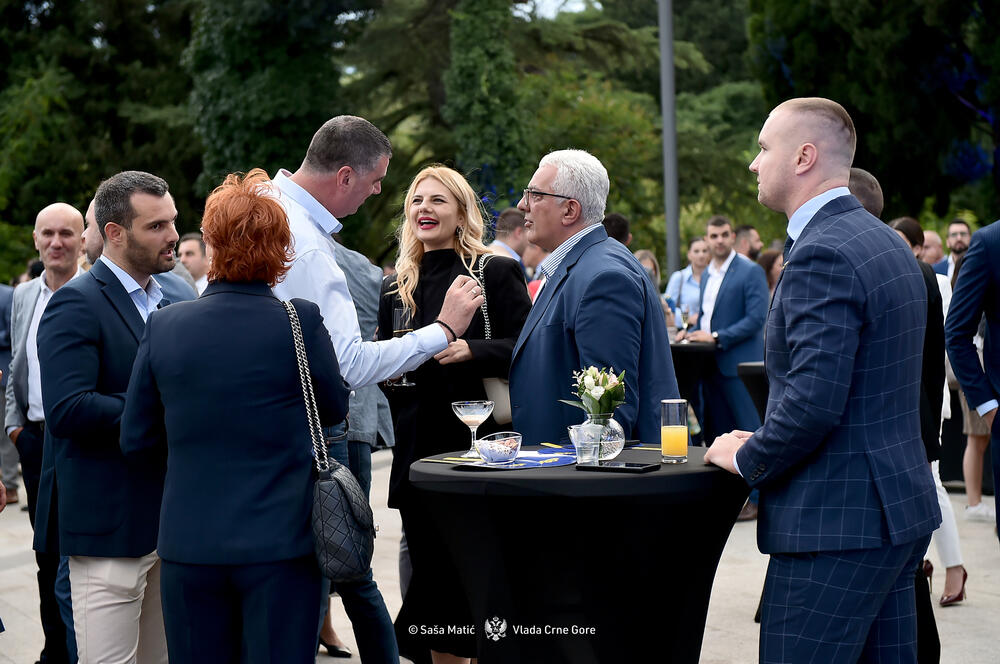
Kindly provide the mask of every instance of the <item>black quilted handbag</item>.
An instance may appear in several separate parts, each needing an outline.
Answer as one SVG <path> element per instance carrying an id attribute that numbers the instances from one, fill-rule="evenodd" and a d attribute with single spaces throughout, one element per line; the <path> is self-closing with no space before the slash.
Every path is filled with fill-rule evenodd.
<path id="1" fill-rule="evenodd" d="M 322 574 L 334 582 L 357 581 L 367 574 L 373 557 L 375 530 L 373 514 L 367 499 L 350 470 L 335 460 L 329 459 L 318 415 L 300 323 L 294 306 L 285 300 L 284 305 L 290 319 L 318 477 L 315 483 L 311 523 L 314 536 L 316 557 Z"/>

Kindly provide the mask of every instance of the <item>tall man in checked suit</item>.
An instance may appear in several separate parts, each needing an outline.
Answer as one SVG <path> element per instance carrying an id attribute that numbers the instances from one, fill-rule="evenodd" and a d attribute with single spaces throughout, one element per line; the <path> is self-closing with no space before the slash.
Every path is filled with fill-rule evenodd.
<path id="1" fill-rule="evenodd" d="M 766 578 L 761 619 L 760 661 L 764 662 L 916 662 L 916 630 L 913 573 L 933 531 L 941 521 L 934 485 L 920 436 L 919 399 L 922 348 L 927 308 L 924 281 L 911 253 L 889 228 L 863 209 L 847 188 L 856 142 L 853 122 L 840 104 L 819 97 L 785 101 L 771 112 L 759 135 L 760 152 L 749 167 L 757 175 L 760 203 L 789 217 L 786 261 L 767 320 L 765 360 L 770 389 L 764 425 L 754 432 L 736 431 L 717 438 L 705 459 L 744 477 L 750 486 L 761 490 L 757 545 L 771 557 Z"/>
<path id="2" fill-rule="evenodd" d="M 660 400 L 679 396 L 660 300 L 642 266 L 620 242 L 609 238 L 602 223 L 609 186 L 607 170 L 593 155 L 581 150 L 561 150 L 543 157 L 518 206 L 525 214 L 528 240 L 551 253 L 539 266 L 543 282 L 513 351 L 510 385 L 514 429 L 522 433 L 527 444 L 567 439 L 567 426 L 583 421 L 580 411 L 557 400 L 576 397 L 571 389 L 572 373 L 588 366 L 613 367 L 616 373 L 625 370 L 626 402 L 616 410 L 615 419 L 623 426 L 626 437 L 655 442 L 659 438 Z"/>
<path id="3" fill-rule="evenodd" d="M 1000 486 L 1000 427 L 995 422 L 1000 396 L 1000 223 L 994 222 L 973 235 L 955 286 L 945 327 L 946 345 L 953 369 L 964 392 L 970 407 L 974 407 L 990 427 L 991 433 L 994 486 Z M 984 314 L 986 318 L 986 332 L 982 366 L 972 340 Z"/>
<path id="4" fill-rule="evenodd" d="M 39 325 L 38 344 L 47 350 L 40 362 L 46 425 L 46 447 L 35 542 L 36 549 L 46 548 L 47 522 L 57 516 L 60 554 L 68 555 L 78 651 L 81 663 L 167 662 L 167 655 L 159 593 L 159 560 L 155 552 L 163 481 L 163 459 L 146 464 L 126 461 L 119 446 L 119 425 L 134 358 L 149 312 L 165 304 L 158 283 L 150 276 L 171 269 L 178 235 L 174 227 L 177 212 L 165 181 L 148 173 L 127 170 L 101 183 L 93 203 L 97 226 L 104 239 L 103 255 L 88 272 L 59 290 L 51 299 Z"/>

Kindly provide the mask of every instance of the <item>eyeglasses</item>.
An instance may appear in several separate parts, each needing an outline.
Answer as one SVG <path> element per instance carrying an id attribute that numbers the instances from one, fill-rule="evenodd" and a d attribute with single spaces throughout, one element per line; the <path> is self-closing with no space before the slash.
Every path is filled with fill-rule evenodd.
<path id="1" fill-rule="evenodd" d="M 967 231 L 958 231 L 956 232 L 950 232 L 948 233 L 948 237 L 969 237 L 970 233 Z"/>
<path id="2" fill-rule="evenodd" d="M 547 192 L 530 189 L 524 189 L 522 193 L 522 198 L 530 210 L 532 204 L 541 202 L 544 196 L 549 196 L 571 200 L 575 200 L 573 197 L 550 192 Z"/>

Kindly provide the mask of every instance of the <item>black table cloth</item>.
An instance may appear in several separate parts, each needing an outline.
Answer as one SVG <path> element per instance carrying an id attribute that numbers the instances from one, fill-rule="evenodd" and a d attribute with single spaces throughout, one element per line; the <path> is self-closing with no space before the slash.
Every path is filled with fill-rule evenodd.
<path id="1" fill-rule="evenodd" d="M 426 626 L 430 629 L 474 629 L 481 663 L 495 662 L 698 662 L 713 579 L 723 548 L 749 490 L 741 478 L 704 463 L 704 448 L 690 447 L 688 464 L 663 466 L 647 474 L 582 473 L 573 466 L 509 471 L 476 470 L 420 460 L 409 468 L 417 509 L 423 510 L 437 530 L 442 556 L 450 556 L 474 617 L 472 626 Z M 616 460 L 658 463 L 661 454 L 655 449 L 626 449 Z"/>
<path id="2" fill-rule="evenodd" d="M 701 387 L 703 377 L 715 370 L 715 344 L 704 342 L 672 342 L 670 346 L 675 373 L 681 398 L 686 399 L 691 405 L 700 422 L 704 418 Z M 701 444 L 703 440 L 702 433 L 692 434 L 692 441 L 696 444 Z"/>

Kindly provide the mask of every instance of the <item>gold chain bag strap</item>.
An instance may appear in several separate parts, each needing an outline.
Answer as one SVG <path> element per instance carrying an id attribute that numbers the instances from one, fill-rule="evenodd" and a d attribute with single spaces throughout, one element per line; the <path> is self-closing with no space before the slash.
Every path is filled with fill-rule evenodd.
<path id="1" fill-rule="evenodd" d="M 367 575 L 373 556 L 375 532 L 373 514 L 367 499 L 350 470 L 335 460 L 329 458 L 318 414 L 300 322 L 294 306 L 289 301 L 282 301 L 291 325 L 315 462 L 318 476 L 314 486 L 311 522 L 315 543 L 314 548 L 318 564 L 323 575 L 335 582 L 356 581 Z"/>
<path id="2" fill-rule="evenodd" d="M 488 400 L 494 401 L 494 407 L 492 415 L 497 424 L 508 424 L 512 422 L 512 413 L 509 389 L 509 380 L 495 377 L 482 378 Z M 490 319 L 487 305 L 485 285 L 485 266 L 490 255 L 485 254 L 480 257 L 476 276 L 482 289 L 483 301 L 481 308 L 485 324 L 485 340 L 492 340 Z"/>

